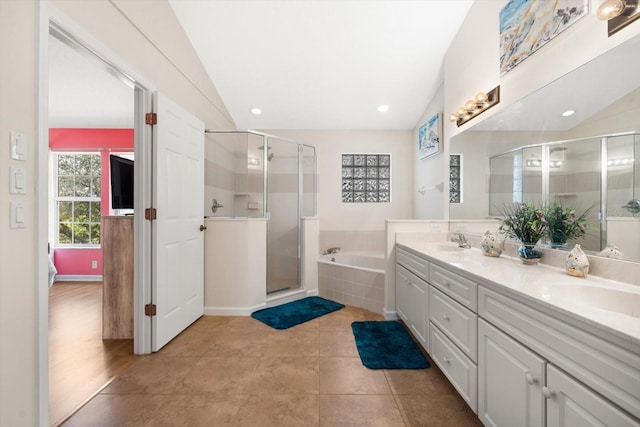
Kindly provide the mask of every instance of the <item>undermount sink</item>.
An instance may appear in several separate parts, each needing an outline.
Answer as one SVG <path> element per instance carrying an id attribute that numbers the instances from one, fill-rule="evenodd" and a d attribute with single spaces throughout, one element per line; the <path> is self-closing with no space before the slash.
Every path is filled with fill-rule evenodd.
<path id="1" fill-rule="evenodd" d="M 464 251 L 464 248 L 462 248 L 456 245 L 452 244 L 439 244 L 434 246 L 434 248 L 440 251 L 449 252 L 455 252 Z"/>
<path id="2" fill-rule="evenodd" d="M 633 292 L 629 292 L 622 290 L 594 287 L 582 285 L 574 287 L 550 287 L 549 292 L 549 296 L 553 301 L 585 305 L 633 317 L 640 318 L 640 293 Z"/>

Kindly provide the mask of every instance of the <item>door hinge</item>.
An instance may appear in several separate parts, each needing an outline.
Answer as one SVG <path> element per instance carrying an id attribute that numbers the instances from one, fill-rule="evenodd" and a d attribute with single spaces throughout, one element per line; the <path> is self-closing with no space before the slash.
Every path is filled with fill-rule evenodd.
<path id="1" fill-rule="evenodd" d="M 157 214 L 156 209 L 154 208 L 146 208 L 145 211 L 145 219 L 148 220 L 156 220 Z"/>
<path id="2" fill-rule="evenodd" d="M 156 125 L 157 123 L 157 114 L 155 113 L 146 113 L 145 116 L 145 123 L 148 125 Z"/>
<path id="3" fill-rule="evenodd" d="M 156 316 L 156 305 L 154 304 L 148 304 L 146 305 L 145 306 L 145 315 L 148 316 Z"/>

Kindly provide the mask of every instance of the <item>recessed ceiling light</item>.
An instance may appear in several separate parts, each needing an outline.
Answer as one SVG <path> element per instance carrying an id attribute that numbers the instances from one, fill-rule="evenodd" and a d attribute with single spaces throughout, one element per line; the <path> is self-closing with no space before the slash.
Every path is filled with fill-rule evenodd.
<path id="1" fill-rule="evenodd" d="M 564 117 L 568 117 L 574 114 L 575 114 L 575 110 L 568 110 L 562 113 L 563 118 Z"/>
<path id="2" fill-rule="evenodd" d="M 378 106 L 377 110 L 380 112 L 387 112 L 389 110 L 389 106 L 385 104 Z"/>
<path id="3" fill-rule="evenodd" d="M 262 110 L 258 108 L 251 108 L 251 110 L 250 110 L 252 114 L 257 115 L 258 115 L 262 114 Z"/>

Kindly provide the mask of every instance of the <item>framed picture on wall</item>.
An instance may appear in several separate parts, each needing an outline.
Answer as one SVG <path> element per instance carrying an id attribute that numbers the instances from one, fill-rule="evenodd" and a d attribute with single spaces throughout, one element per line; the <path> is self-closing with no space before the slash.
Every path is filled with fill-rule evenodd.
<path id="1" fill-rule="evenodd" d="M 424 159 L 432 156 L 438 154 L 441 150 L 440 137 L 441 133 L 440 128 L 440 114 L 438 112 L 419 128 L 418 142 L 419 158 Z"/>

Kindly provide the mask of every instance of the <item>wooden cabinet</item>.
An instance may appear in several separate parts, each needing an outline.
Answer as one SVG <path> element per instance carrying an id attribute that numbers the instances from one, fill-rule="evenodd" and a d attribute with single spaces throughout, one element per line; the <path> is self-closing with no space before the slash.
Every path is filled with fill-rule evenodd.
<path id="1" fill-rule="evenodd" d="M 133 281 L 134 265 L 133 216 L 103 216 L 102 221 L 101 237 L 103 253 L 103 339 L 133 339 Z"/>
<path id="2" fill-rule="evenodd" d="M 543 391 L 544 395 L 547 399 L 547 427 L 569 427 L 578 426 L 582 427 L 597 426 L 638 427 L 640 423 L 602 397 L 550 364 L 547 371 L 547 384 Z"/>
<path id="3" fill-rule="evenodd" d="M 485 426 L 500 427 L 515 427 L 519 426 L 536 427 L 544 427 L 544 399 L 542 393 L 542 388 L 544 384 L 546 361 L 525 347 L 498 330 L 480 318 L 478 326 L 478 416 Z"/>

